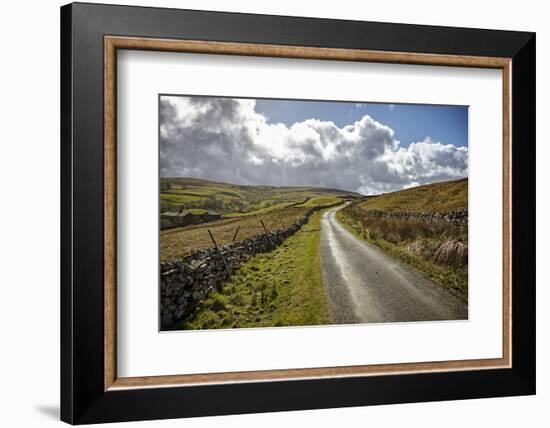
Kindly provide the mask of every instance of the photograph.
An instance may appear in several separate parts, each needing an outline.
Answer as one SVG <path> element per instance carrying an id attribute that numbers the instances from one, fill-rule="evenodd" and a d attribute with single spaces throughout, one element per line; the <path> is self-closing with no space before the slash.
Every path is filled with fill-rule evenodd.
<path id="1" fill-rule="evenodd" d="M 452 320 L 468 320 L 468 106 L 221 97 L 193 95 L 159 94 L 160 330 L 186 330 Z"/>

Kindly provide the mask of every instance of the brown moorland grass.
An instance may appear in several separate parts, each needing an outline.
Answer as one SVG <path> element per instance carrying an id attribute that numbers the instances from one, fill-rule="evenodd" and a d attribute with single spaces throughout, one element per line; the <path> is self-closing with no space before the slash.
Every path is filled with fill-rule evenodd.
<path id="1" fill-rule="evenodd" d="M 415 187 L 370 198 L 360 205 L 365 211 L 372 210 L 377 210 L 393 212 L 397 211 L 428 212 L 443 212 L 463 209 L 467 209 L 468 205 L 468 178 L 458 180 L 434 183 Z"/>
<path id="2" fill-rule="evenodd" d="M 468 237 L 467 233 L 467 229 L 452 221 L 432 221 L 420 219 L 392 218 L 388 218 L 377 215 L 372 215 L 360 205 L 352 204 L 342 209 L 339 214 L 346 216 L 359 223 L 369 240 L 375 240 L 382 239 L 394 244 L 405 241 L 414 241 L 421 239 L 432 238 L 442 240 L 454 239 L 467 242 Z"/>
<path id="3" fill-rule="evenodd" d="M 387 219 L 369 215 L 359 207 L 346 207 L 337 213 L 338 220 L 349 230 L 360 238 L 377 246 L 389 255 L 410 264 L 434 282 L 452 291 L 460 297 L 467 300 L 468 275 L 467 252 L 467 232 L 447 222 L 435 222 Z"/>
<path id="4" fill-rule="evenodd" d="M 263 233 L 262 220 L 269 231 L 289 226 L 306 213 L 309 207 L 292 207 L 271 211 L 265 214 L 242 216 L 224 219 L 202 224 L 165 230 L 160 232 L 160 262 L 176 259 L 182 259 L 201 249 L 212 248 L 213 244 L 207 230 L 210 230 L 219 245 L 223 245 L 231 242 L 238 227 L 239 231 L 235 240 L 239 241 Z"/>

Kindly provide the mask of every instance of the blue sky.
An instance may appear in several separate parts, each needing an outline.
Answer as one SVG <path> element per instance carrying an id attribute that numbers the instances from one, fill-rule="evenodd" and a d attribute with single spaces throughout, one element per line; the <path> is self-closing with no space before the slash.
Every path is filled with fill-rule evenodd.
<path id="1" fill-rule="evenodd" d="M 438 141 L 445 144 L 451 144 L 457 147 L 468 147 L 468 108 L 463 106 L 426 105 L 410 104 L 370 103 L 315 101 L 277 100 L 257 99 L 256 104 L 256 111 L 266 116 L 271 123 L 281 122 L 289 126 L 296 122 L 301 122 L 308 119 L 315 119 L 332 121 L 339 127 L 352 124 L 367 114 L 377 121 L 392 128 L 395 133 L 395 139 L 400 141 L 402 147 L 408 147 L 410 143 L 422 141 L 429 137 L 434 141 Z"/>

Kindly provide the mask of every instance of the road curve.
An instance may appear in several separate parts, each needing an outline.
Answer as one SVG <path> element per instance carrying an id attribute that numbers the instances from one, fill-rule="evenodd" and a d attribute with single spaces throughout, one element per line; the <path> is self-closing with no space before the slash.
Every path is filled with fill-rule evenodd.
<path id="1" fill-rule="evenodd" d="M 468 319 L 467 303 L 425 278 L 411 267 L 387 255 L 375 246 L 359 239 L 343 227 L 336 219 L 336 211 L 342 207 L 336 207 L 325 212 L 321 220 L 321 264 L 324 283 L 328 293 L 332 315 L 336 323 L 365 323 Z"/>

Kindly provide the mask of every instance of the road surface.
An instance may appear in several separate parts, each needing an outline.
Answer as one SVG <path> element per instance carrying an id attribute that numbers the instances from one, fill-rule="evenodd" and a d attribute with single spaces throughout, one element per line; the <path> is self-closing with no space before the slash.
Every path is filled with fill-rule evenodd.
<path id="1" fill-rule="evenodd" d="M 328 292 L 333 319 L 338 323 L 363 323 L 467 319 L 468 315 L 467 303 L 424 277 L 413 268 L 387 255 L 375 246 L 359 239 L 341 225 L 336 218 L 336 211 L 342 207 L 336 207 L 325 212 L 321 220 L 321 263 L 323 279 Z"/>

